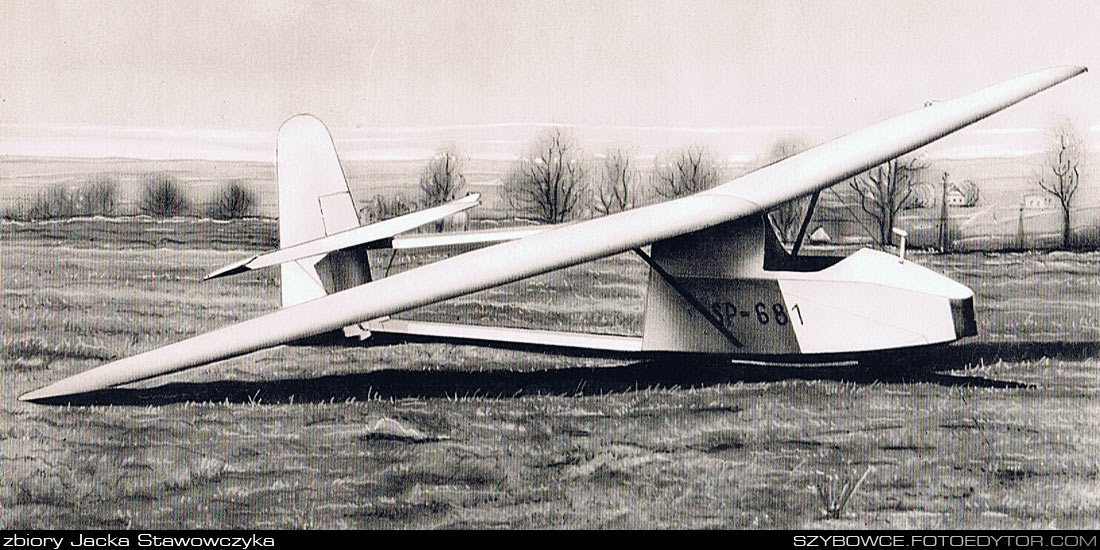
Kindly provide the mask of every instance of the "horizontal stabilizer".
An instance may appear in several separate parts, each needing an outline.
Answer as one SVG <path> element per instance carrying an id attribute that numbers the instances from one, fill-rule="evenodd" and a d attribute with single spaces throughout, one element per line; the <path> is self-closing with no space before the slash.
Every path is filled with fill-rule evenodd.
<path id="1" fill-rule="evenodd" d="M 431 208 L 304 242 L 237 262 L 214 271 L 205 276 L 204 280 L 231 275 L 324 254 L 357 246 L 385 241 L 400 233 L 434 222 L 475 206 L 479 203 L 480 194 L 474 193 L 465 197 Z"/>
<path id="2" fill-rule="evenodd" d="M 252 256 L 220 268 L 204 276 L 204 280 L 208 280 L 221 277 L 242 273 L 254 269 L 247 264 L 257 259 L 257 256 Z"/>

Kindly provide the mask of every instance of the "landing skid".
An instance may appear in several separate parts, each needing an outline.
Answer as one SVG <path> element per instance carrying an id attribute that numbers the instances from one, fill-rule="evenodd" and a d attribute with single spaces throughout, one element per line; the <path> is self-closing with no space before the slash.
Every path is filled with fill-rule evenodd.
<path id="1" fill-rule="evenodd" d="M 641 349 L 642 338 L 636 337 L 565 332 L 389 319 L 364 325 L 370 329 L 349 335 L 348 330 L 332 332 L 297 341 L 290 345 L 315 345 L 380 347 L 412 343 L 440 343 L 568 356 L 634 360 L 681 360 L 769 368 L 845 368 L 891 364 L 916 354 L 945 350 L 950 344 L 935 344 L 888 350 L 819 354 L 752 354 L 651 351 Z"/>

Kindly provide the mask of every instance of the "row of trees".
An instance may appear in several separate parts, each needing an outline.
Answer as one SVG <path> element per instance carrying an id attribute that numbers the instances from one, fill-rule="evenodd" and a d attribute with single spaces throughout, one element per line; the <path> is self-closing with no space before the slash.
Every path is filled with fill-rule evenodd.
<path id="1" fill-rule="evenodd" d="M 726 165 L 704 146 L 691 146 L 657 155 L 651 170 L 644 171 L 629 150 L 612 149 L 597 160 L 585 155 L 568 129 L 554 127 L 537 139 L 526 156 L 517 161 L 504 180 L 504 195 L 511 208 L 518 214 L 543 223 L 559 223 L 588 215 L 607 215 L 654 202 L 682 197 L 717 185 L 732 175 Z M 979 188 L 969 181 L 950 185 L 944 172 L 941 197 L 935 197 L 935 187 L 925 180 L 931 166 L 923 156 L 895 158 L 848 179 L 845 186 L 850 198 L 840 198 L 835 188 L 830 190 L 877 245 L 894 245 L 893 231 L 902 210 L 915 207 L 925 208 L 941 204 L 940 243 L 946 247 L 947 191 L 958 190 L 967 206 L 977 202 Z M 1055 129 L 1045 166 L 1033 176 L 1038 187 L 1055 198 L 1063 211 L 1063 244 L 1073 246 L 1069 212 L 1078 186 L 1085 149 L 1075 128 L 1064 120 Z M 441 150 L 421 175 L 420 186 L 429 207 L 460 197 L 466 186 L 463 159 L 453 146 Z M 794 240 L 809 202 L 806 197 L 780 205 L 768 213 L 784 240 Z M 758 169 L 808 149 L 810 143 L 795 136 L 778 140 L 748 168 Z M 386 210 L 383 200 L 377 207 Z"/>
<path id="2" fill-rule="evenodd" d="M 58 185 L 38 192 L 33 202 L 22 212 L 5 212 L 5 217 L 27 219 L 52 219 L 78 216 L 113 215 L 117 206 L 117 187 L 109 177 L 97 176 L 90 179 L 74 191 L 64 186 Z"/>
<path id="3" fill-rule="evenodd" d="M 588 214 L 605 215 L 629 209 L 652 202 L 684 196 L 715 186 L 727 176 L 725 166 L 706 147 L 694 146 L 658 157 L 653 171 L 648 174 L 649 185 L 644 185 L 643 175 L 631 153 L 623 149 L 613 149 L 597 161 L 585 156 L 568 130 L 554 128 L 538 139 L 527 156 L 522 157 L 505 176 L 504 194 L 509 206 L 522 216 L 544 223 L 562 223 Z M 420 186 L 425 207 L 438 205 L 462 196 L 466 186 L 463 159 L 452 145 L 438 151 L 420 176 Z M 372 209 L 381 211 L 380 219 L 395 214 L 392 202 L 376 196 Z"/>
<path id="4" fill-rule="evenodd" d="M 156 217 L 167 217 L 187 215 L 198 210 L 215 219 L 232 219 L 253 216 L 256 203 L 255 194 L 241 182 L 234 180 L 222 184 L 208 202 L 196 208 L 176 178 L 170 174 L 154 173 L 143 177 L 141 184 L 142 190 L 136 206 L 139 213 Z M 96 175 L 75 189 L 59 184 L 39 192 L 26 209 L 9 210 L 4 213 L 5 217 L 13 219 L 34 220 L 65 219 L 80 216 L 112 216 L 117 214 L 119 203 L 118 183 L 111 177 L 106 175 Z"/>
<path id="5" fill-rule="evenodd" d="M 684 196 L 718 185 L 728 176 L 728 168 L 704 146 L 692 146 L 657 156 L 652 171 L 643 174 L 632 154 L 625 149 L 612 149 L 596 162 L 585 156 L 570 133 L 562 128 L 554 128 L 537 140 L 528 155 L 520 159 L 505 178 L 505 196 L 510 206 L 520 214 L 544 223 L 560 223 L 586 214 L 607 215 L 650 203 Z"/>
<path id="6" fill-rule="evenodd" d="M 144 179 L 142 194 L 138 204 L 139 211 L 144 214 L 156 217 L 168 217 L 192 214 L 197 210 L 212 218 L 225 220 L 249 217 L 255 215 L 254 211 L 257 204 L 255 193 L 241 181 L 233 180 L 223 183 L 207 203 L 197 208 L 188 197 L 174 176 L 164 174 L 152 174 Z"/>
<path id="7" fill-rule="evenodd" d="M 521 158 L 505 179 L 505 198 L 516 213 L 543 223 L 561 223 L 588 214 L 607 215 L 654 202 L 682 197 L 716 186 L 731 175 L 727 166 L 706 147 L 695 145 L 657 155 L 651 172 L 642 172 L 630 151 L 613 148 L 597 161 L 585 157 L 568 130 L 553 128 L 538 139 L 527 156 Z M 849 186 L 859 198 L 859 205 L 874 227 L 869 233 L 879 242 L 890 244 L 895 219 L 910 197 L 922 171 L 927 167 L 920 159 L 906 161 L 892 160 L 849 181 Z M 456 198 L 465 187 L 462 158 L 452 146 L 438 152 L 420 177 L 425 206 L 433 206 Z M 777 206 L 769 214 L 785 241 L 794 239 L 809 201 L 802 198 Z M 809 148 L 808 142 L 798 137 L 787 137 L 778 141 L 748 168 L 757 169 L 782 160 Z M 377 196 L 375 208 L 384 213 L 381 217 L 400 214 L 381 198 Z"/>
<path id="8" fill-rule="evenodd" d="M 528 154 L 516 162 L 504 180 L 504 197 L 517 214 L 544 223 L 560 223 L 583 216 L 611 214 L 646 204 L 685 196 L 716 186 L 732 175 L 727 165 L 705 147 L 695 145 L 657 155 L 651 170 L 643 170 L 629 150 L 614 148 L 597 160 L 585 155 L 568 129 L 553 128 L 536 140 Z M 940 205 L 940 245 L 946 248 L 948 179 L 944 172 L 938 202 L 932 185 L 924 180 L 930 164 L 922 157 L 906 157 L 887 161 L 847 180 L 846 186 L 850 199 L 835 198 L 878 245 L 892 245 L 897 218 L 904 208 Z M 174 175 L 155 173 L 144 176 L 138 210 L 144 214 L 159 217 L 186 215 L 197 210 L 220 220 L 253 216 L 256 203 L 255 194 L 238 180 L 224 183 L 209 201 L 196 209 Z M 1054 198 L 1063 212 L 1063 245 L 1072 247 L 1071 213 L 1085 156 L 1085 144 L 1072 124 L 1062 119 L 1056 126 L 1044 165 L 1032 175 L 1037 187 Z M 109 176 L 99 175 L 74 190 L 59 185 L 40 192 L 28 210 L 5 216 L 23 219 L 50 219 L 86 215 L 113 215 L 118 207 L 117 183 Z M 465 160 L 453 146 L 441 149 L 421 174 L 419 186 L 424 198 L 421 204 L 428 208 L 456 199 L 466 191 Z M 782 238 L 789 241 L 795 238 L 809 201 L 805 198 L 779 205 L 769 213 Z M 780 139 L 747 168 L 758 169 L 808 149 L 808 142 L 795 136 Z M 383 219 L 413 211 L 421 205 L 402 197 L 392 198 L 377 196 L 365 207 L 375 219 Z M 968 181 L 955 186 L 969 203 L 977 200 L 978 188 Z"/>

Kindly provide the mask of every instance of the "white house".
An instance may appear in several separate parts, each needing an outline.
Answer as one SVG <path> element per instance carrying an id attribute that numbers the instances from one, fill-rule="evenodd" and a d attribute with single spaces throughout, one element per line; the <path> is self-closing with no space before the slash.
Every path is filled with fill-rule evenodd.
<path id="1" fill-rule="evenodd" d="M 966 198 L 962 192 L 955 186 L 954 186 L 946 193 L 946 205 L 953 207 L 961 207 L 966 206 Z"/>
<path id="2" fill-rule="evenodd" d="M 1037 210 L 1051 208 L 1052 206 L 1052 201 L 1049 195 L 1042 193 L 1033 193 L 1035 192 L 1026 194 L 1023 198 L 1022 205 L 1025 210 Z"/>

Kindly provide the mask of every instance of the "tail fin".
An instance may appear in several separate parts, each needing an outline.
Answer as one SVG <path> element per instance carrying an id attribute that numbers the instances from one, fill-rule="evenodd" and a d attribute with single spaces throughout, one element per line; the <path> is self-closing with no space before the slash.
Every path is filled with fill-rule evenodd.
<path id="1" fill-rule="evenodd" d="M 358 227 L 360 221 L 329 131 L 320 120 L 310 115 L 297 115 L 285 121 L 280 129 L 277 144 L 277 176 L 279 191 L 279 226 L 280 246 L 284 248 L 310 240 Z M 370 274 L 366 256 L 360 251 L 349 249 L 336 254 L 320 255 L 281 264 L 281 282 L 282 306 L 286 307 L 323 296 L 328 292 L 370 281 Z"/>

